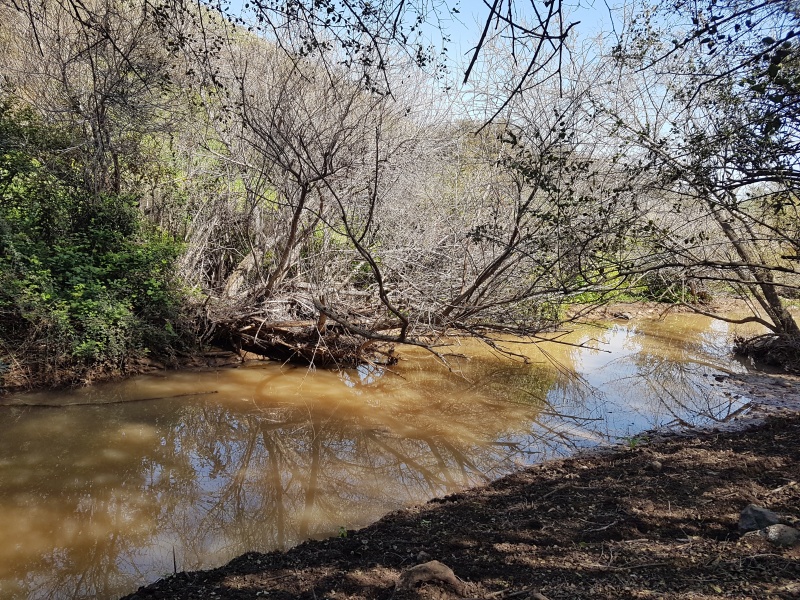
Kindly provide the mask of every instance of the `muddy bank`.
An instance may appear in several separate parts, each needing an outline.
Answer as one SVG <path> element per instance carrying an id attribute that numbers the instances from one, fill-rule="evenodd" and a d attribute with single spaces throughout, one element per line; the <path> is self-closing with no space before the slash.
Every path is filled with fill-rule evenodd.
<path id="1" fill-rule="evenodd" d="M 167 360 L 146 357 L 129 359 L 122 367 L 102 367 L 86 372 L 81 378 L 66 372 L 55 378 L 63 384 L 54 387 L 44 380 L 35 380 L 25 375 L 24 370 L 13 369 L 9 372 L 0 372 L 0 397 L 11 394 L 50 389 L 68 389 L 109 382 L 119 381 L 139 375 L 171 371 L 199 370 L 233 368 L 249 362 L 291 362 L 292 348 L 299 351 L 291 342 L 298 334 L 293 326 L 297 323 L 283 324 L 276 323 L 265 327 L 270 334 L 273 345 L 284 348 L 271 359 L 262 353 L 249 352 L 246 345 L 227 343 L 190 354 L 173 356 Z M 567 311 L 567 318 L 577 323 L 610 322 L 622 322 L 640 319 L 659 319 L 671 314 L 686 314 L 694 312 L 691 306 L 685 305 L 639 301 L 610 303 L 598 306 L 591 305 L 572 305 Z M 718 297 L 711 304 L 701 306 L 702 310 L 719 314 L 746 313 L 749 309 L 743 301 L 734 298 Z M 403 355 L 404 347 L 399 345 L 395 356 L 394 349 L 385 356 L 378 357 L 378 363 L 392 364 Z M 325 368 L 340 364 L 329 355 L 315 362 L 316 367 Z M 308 365 L 309 360 L 307 356 L 295 362 Z M 341 364 L 350 365 L 352 361 L 343 360 Z M 569 329 L 569 321 L 563 328 Z"/>
<path id="2" fill-rule="evenodd" d="M 642 318 L 661 318 L 669 314 L 686 314 L 698 311 L 723 315 L 730 314 L 748 314 L 751 310 L 747 303 L 738 298 L 720 296 L 714 298 L 709 303 L 700 305 L 677 304 L 649 301 L 615 302 L 599 305 L 583 305 L 577 304 L 570 306 L 567 312 L 568 317 L 579 321 L 596 320 L 626 320 Z"/>
<path id="3" fill-rule="evenodd" d="M 247 361 L 267 360 L 245 352 L 237 353 L 222 349 L 212 349 L 191 355 L 174 357 L 168 361 L 148 358 L 130 359 L 123 368 L 111 369 L 100 369 L 87 374 L 83 378 L 76 381 L 66 376 L 59 380 L 72 382 L 54 386 L 42 381 L 38 381 L 15 375 L 5 375 L 0 388 L 0 397 L 13 394 L 46 390 L 66 390 L 128 379 L 140 375 L 172 371 L 216 369 L 235 367 Z"/>
<path id="4" fill-rule="evenodd" d="M 789 525 L 800 521 L 800 384 L 796 378 L 763 374 L 738 376 L 731 380 L 754 399 L 752 409 L 725 430 L 639 435 L 624 446 L 539 465 L 491 484 L 394 513 L 363 530 L 343 532 L 339 538 L 305 543 L 287 552 L 245 554 L 219 569 L 173 575 L 126 597 L 130 600 L 142 598 L 460 598 L 608 599 L 639 598 L 754 598 L 794 598 L 800 596 L 800 547 L 777 547 L 759 536 L 741 536 L 737 526 L 741 509 L 752 503 L 772 509 Z M 402 590 L 395 585 L 409 567 L 435 559 L 452 569 L 458 581 L 429 578 Z"/>

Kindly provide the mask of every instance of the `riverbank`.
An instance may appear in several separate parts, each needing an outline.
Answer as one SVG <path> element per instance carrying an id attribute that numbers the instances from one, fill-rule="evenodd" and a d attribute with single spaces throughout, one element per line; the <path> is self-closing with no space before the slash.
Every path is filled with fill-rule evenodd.
<path id="1" fill-rule="evenodd" d="M 794 525 L 800 518 L 800 380 L 788 376 L 759 374 L 734 376 L 731 381 L 753 400 L 750 410 L 722 429 L 636 436 L 625 445 L 538 465 L 487 485 L 396 512 L 359 531 L 343 532 L 339 538 L 307 542 L 286 552 L 249 553 L 218 569 L 173 575 L 126 597 L 130 600 L 145 598 L 422 598 L 426 599 L 473 598 L 624 599 L 629 598 L 738 599 L 796 598 L 800 593 L 800 547 L 778 547 L 758 536 L 741 536 L 738 529 L 739 514 L 749 504 L 764 505 Z M 410 567 L 437 559 L 459 578 L 446 583 L 447 571 L 409 572 Z"/>
<path id="2" fill-rule="evenodd" d="M 0 361 L 0 398 L 14 394 L 36 391 L 78 388 L 85 386 L 119 381 L 140 375 L 165 372 L 233 368 L 252 362 L 267 362 L 272 359 L 241 349 L 237 352 L 225 348 L 212 347 L 192 353 L 175 354 L 168 360 L 147 357 L 135 358 L 125 361 L 123 366 L 99 368 L 83 372 L 81 376 L 65 372 L 54 378 L 35 379 L 22 368 L 8 368 L 4 371 Z M 672 314 L 690 314 L 696 311 L 691 306 L 647 301 L 609 303 L 600 305 L 570 305 L 566 311 L 567 322 L 564 326 L 567 330 L 571 323 L 609 323 L 643 319 L 658 320 Z M 718 314 L 747 314 L 749 309 L 745 302 L 740 299 L 721 296 L 715 298 L 711 304 L 702 306 L 702 310 Z M 397 356 L 402 358 L 403 350 L 402 346 L 398 349 Z M 60 385 L 53 385 L 52 380 L 59 381 Z"/>
<path id="3" fill-rule="evenodd" d="M 599 305 L 590 305 L 572 304 L 567 311 L 568 317 L 581 321 L 604 320 L 625 320 L 645 318 L 662 318 L 670 314 L 687 314 L 701 312 L 711 313 L 721 315 L 745 315 L 752 314 L 752 309 L 745 301 L 740 298 L 725 296 L 715 296 L 708 304 L 695 305 L 638 300 L 626 302 L 611 302 Z"/>

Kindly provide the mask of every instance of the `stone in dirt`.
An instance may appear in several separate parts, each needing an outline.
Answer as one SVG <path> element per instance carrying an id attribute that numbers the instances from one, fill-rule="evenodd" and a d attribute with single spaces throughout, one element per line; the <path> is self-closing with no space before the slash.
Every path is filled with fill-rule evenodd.
<path id="1" fill-rule="evenodd" d="M 796 544 L 800 541 L 800 531 L 787 525 L 779 524 L 774 524 L 763 529 L 763 534 L 769 542 L 777 546 L 786 547 L 790 547 Z"/>
<path id="2" fill-rule="evenodd" d="M 648 469 L 655 472 L 661 472 L 663 468 L 663 464 L 659 461 L 655 460 L 650 462 L 647 466 Z"/>
<path id="3" fill-rule="evenodd" d="M 396 587 L 397 590 L 410 590 L 422 583 L 437 582 L 448 584 L 458 595 L 463 596 L 466 588 L 465 583 L 458 578 L 451 569 L 439 561 L 432 560 L 428 562 L 414 566 L 403 572 L 397 582 Z"/>
<path id="4" fill-rule="evenodd" d="M 780 520 L 779 516 L 771 510 L 751 504 L 741 511 L 739 522 L 739 528 L 740 532 L 745 532 L 761 530 L 772 525 L 778 524 Z"/>

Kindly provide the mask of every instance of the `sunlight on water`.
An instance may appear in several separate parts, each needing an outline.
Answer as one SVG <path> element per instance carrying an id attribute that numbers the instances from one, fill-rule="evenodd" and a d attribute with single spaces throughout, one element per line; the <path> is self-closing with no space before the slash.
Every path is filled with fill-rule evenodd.
<path id="1" fill-rule="evenodd" d="M 339 374 L 261 364 L 226 370 L 148 376 L 72 392 L 31 394 L 5 399 L 0 426 L 0 598 L 114 598 L 173 571 L 173 559 L 179 570 L 216 566 L 247 550 L 271 550 L 367 524 L 389 511 L 494 478 L 521 466 L 594 444 L 614 442 L 652 427 L 723 421 L 746 403 L 714 378 L 721 373 L 744 370 L 727 355 L 731 333 L 726 325 L 695 316 L 677 315 L 666 319 L 604 328 L 584 326 L 555 343 L 534 346 L 508 342 L 508 349 L 530 355 L 532 364 L 511 361 L 471 341 L 445 350 L 470 357 L 449 357 L 450 370 L 422 351 L 403 351 L 404 360 L 389 372 L 368 367 Z"/>

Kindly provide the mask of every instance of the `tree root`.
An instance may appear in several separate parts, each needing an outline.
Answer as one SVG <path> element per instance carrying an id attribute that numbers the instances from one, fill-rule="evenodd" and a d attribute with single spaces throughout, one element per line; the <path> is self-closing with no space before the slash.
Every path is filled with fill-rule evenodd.
<path id="1" fill-rule="evenodd" d="M 736 337 L 734 341 L 734 353 L 738 355 L 748 357 L 760 363 L 781 368 L 789 372 L 800 373 L 800 339 L 794 337 L 777 335 L 770 333 L 750 338 Z"/>

